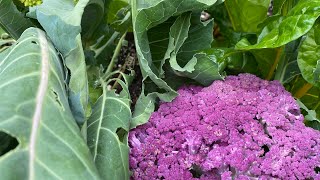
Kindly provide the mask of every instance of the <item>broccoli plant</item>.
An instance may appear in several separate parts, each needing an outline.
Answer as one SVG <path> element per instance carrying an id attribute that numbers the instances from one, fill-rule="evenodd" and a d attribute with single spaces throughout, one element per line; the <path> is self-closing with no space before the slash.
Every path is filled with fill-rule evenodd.
<path id="1" fill-rule="evenodd" d="M 241 74 L 237 76 L 228 76 L 225 81 L 216 81 L 208 87 L 203 88 L 194 86 L 184 87 L 178 91 L 180 95 L 172 103 L 162 103 L 157 111 L 153 113 L 149 122 L 132 130 L 129 136 L 130 152 L 130 167 L 133 172 L 133 179 L 181 179 L 185 180 L 198 178 L 203 179 L 294 179 L 320 179 L 320 175 L 315 170 L 320 167 L 320 132 L 308 127 L 303 124 L 304 118 L 295 100 L 278 81 L 267 81 L 250 74 Z"/>

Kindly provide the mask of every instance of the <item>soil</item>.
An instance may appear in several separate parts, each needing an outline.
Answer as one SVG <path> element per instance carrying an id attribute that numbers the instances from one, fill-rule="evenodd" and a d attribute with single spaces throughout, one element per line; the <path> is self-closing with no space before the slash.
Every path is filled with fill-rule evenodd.
<path id="1" fill-rule="evenodd" d="M 120 52 L 118 59 L 117 66 L 119 70 L 126 74 L 130 74 L 132 70 L 136 73 L 133 80 L 129 87 L 129 91 L 131 96 L 132 103 L 131 104 L 131 109 L 134 109 L 134 107 L 141 93 L 142 81 L 143 78 L 141 73 L 139 64 L 136 52 L 133 33 L 127 33 L 126 38 L 127 42 L 128 42 L 127 46 L 123 46 Z M 122 87 L 118 86 L 117 87 L 118 91 L 120 91 Z"/>

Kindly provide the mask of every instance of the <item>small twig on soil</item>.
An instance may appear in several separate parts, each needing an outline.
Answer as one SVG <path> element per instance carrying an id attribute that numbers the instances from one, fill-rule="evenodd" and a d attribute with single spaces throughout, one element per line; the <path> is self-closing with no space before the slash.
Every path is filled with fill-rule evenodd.
<path id="1" fill-rule="evenodd" d="M 111 60 L 107 68 L 107 69 L 102 78 L 102 79 L 106 80 L 104 79 L 112 72 L 115 62 L 117 59 L 121 49 L 123 40 L 125 39 L 126 33 L 127 32 L 125 32 L 120 39 L 117 45 Z"/>
<path id="2" fill-rule="evenodd" d="M 120 72 L 119 75 L 118 75 L 117 79 L 121 79 L 122 78 L 122 74 L 123 73 L 125 73 L 125 70 L 128 69 L 133 68 L 135 64 L 135 58 L 130 56 L 130 55 L 128 56 L 127 57 L 124 64 L 121 68 Z M 118 83 L 116 80 L 114 84 L 112 87 L 112 89 L 116 89 L 118 87 Z"/>

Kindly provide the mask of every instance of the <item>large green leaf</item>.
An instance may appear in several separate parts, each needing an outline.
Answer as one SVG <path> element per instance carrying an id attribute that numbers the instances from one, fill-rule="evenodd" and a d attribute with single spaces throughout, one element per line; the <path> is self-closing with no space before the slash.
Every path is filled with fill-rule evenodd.
<path id="1" fill-rule="evenodd" d="M 226 2 L 225 0 L 225 5 L 228 11 L 233 27 L 235 31 L 246 32 L 256 32 L 260 29 L 258 29 L 258 25 L 267 17 L 267 12 L 269 7 L 270 1 L 271 0 L 227 0 Z"/>
<path id="2" fill-rule="evenodd" d="M 107 90 L 107 84 L 101 80 L 100 80 L 103 90 L 103 94 L 99 98 L 93 108 L 92 116 L 88 119 L 87 134 L 87 142 L 93 156 L 94 162 L 95 162 L 100 174 L 103 179 L 124 180 L 129 179 L 129 149 L 127 139 L 131 119 L 130 100 L 130 96 L 126 86 L 122 81 L 118 81 L 124 89 L 119 95 L 113 90 Z"/>
<path id="3" fill-rule="evenodd" d="M 63 66 L 57 52 L 53 46 L 46 38 L 43 31 L 32 28 L 25 31 L 21 36 L 17 44 L 0 54 L 0 89 L 1 93 L 0 110 L 0 130 L 9 134 L 17 139 L 19 143 L 18 147 L 0 158 L 0 173 L 2 179 L 99 179 L 98 174 L 91 157 L 90 151 L 81 136 L 78 128 L 75 122 L 69 107 L 64 81 L 64 73 Z"/>
<path id="4" fill-rule="evenodd" d="M 266 31 L 264 28 L 261 33 L 259 36 L 257 44 L 252 45 L 248 45 L 248 40 L 244 39 L 239 42 L 236 47 L 239 49 L 247 50 L 252 49 L 269 48 L 273 48 L 281 46 L 290 42 L 297 39 L 309 31 L 312 27 L 317 18 L 320 16 L 320 0 L 300 0 L 298 4 L 293 8 L 289 12 L 284 18 L 279 18 L 277 23 L 271 29 L 267 24 L 266 28 L 271 30 Z"/>
<path id="5" fill-rule="evenodd" d="M 298 57 L 297 61 L 302 75 L 305 80 L 314 85 L 318 87 L 320 87 L 320 73 L 319 75 L 320 67 L 319 68 L 320 60 L 320 42 L 316 39 L 318 35 L 320 32 L 320 25 L 316 24 L 308 33 L 301 46 L 299 50 Z"/>
<path id="6" fill-rule="evenodd" d="M 199 53 L 200 50 L 209 49 L 213 39 L 213 21 L 209 20 L 205 22 L 201 22 L 199 17 L 199 13 L 193 13 L 187 12 L 179 16 L 174 22 L 170 28 L 169 35 L 169 40 L 167 45 L 167 49 L 164 55 L 161 65 L 160 71 L 162 70 L 162 66 L 167 58 L 169 60 L 171 68 L 175 71 L 177 75 L 182 76 L 188 77 L 193 79 L 204 85 L 208 85 L 212 83 L 212 81 L 218 79 L 222 79 L 222 77 L 219 73 L 221 69 L 219 69 L 218 64 L 215 58 L 211 58 L 205 53 Z M 153 48 L 153 52 L 157 51 L 161 45 L 158 45 L 158 48 L 154 49 Z M 165 42 L 163 41 L 158 41 L 159 42 Z M 162 74 L 163 72 L 159 73 Z"/>
<path id="7" fill-rule="evenodd" d="M 19 11 L 14 4 L 12 0 L 0 0 L 0 27 L 1 27 L 7 31 L 14 39 L 18 39 L 20 36 L 24 31 L 25 30 L 33 25 L 30 20 L 24 17 L 24 14 Z"/>
<path id="8" fill-rule="evenodd" d="M 85 41 L 90 41 L 94 40 L 92 38 L 97 30 L 98 27 L 102 21 L 104 16 L 105 5 L 104 1 L 106 0 L 90 0 L 84 10 L 81 21 L 81 31 L 82 39 Z"/>
<path id="9" fill-rule="evenodd" d="M 170 0 L 154 1 L 147 1 L 140 0 L 136 1 L 131 1 L 132 9 L 133 29 L 134 31 L 136 48 L 140 66 L 141 68 L 144 79 L 148 77 L 160 88 L 168 92 L 162 96 L 169 100 L 174 98 L 177 94 L 167 83 L 160 78 L 158 73 L 153 64 L 152 57 L 150 53 L 150 49 L 147 31 L 151 28 L 167 20 L 169 17 L 181 14 L 185 12 L 205 9 L 216 2 L 214 1 L 200 0 L 174 1 Z"/>
<path id="10" fill-rule="evenodd" d="M 80 25 L 83 12 L 89 0 L 81 0 L 74 6 L 74 0 L 44 0 L 42 4 L 35 9 L 37 19 L 53 42 L 55 46 L 63 55 L 65 64 L 70 71 L 69 91 L 69 99 L 71 108 L 77 122 L 81 123 L 85 120 L 85 115 L 88 99 L 88 86 L 84 52 L 83 52 L 80 34 L 81 29 Z"/>
<path id="11" fill-rule="evenodd" d="M 298 0 L 275 0 L 274 2 L 273 0 L 273 6 L 272 8 L 273 12 L 271 13 L 276 14 L 281 14 L 285 15 L 300 1 Z"/>
<path id="12" fill-rule="evenodd" d="M 254 50 L 250 51 L 254 56 L 258 64 L 258 68 L 263 78 L 267 77 L 271 70 L 274 65 L 276 59 L 281 57 L 278 57 L 282 55 L 277 53 L 282 53 L 277 51 L 280 51 L 276 49 L 257 49 L 259 50 Z"/>
<path id="13" fill-rule="evenodd" d="M 278 14 L 282 13 L 281 12 L 282 7 L 285 3 L 287 0 L 275 0 L 277 1 L 273 1 L 273 5 L 272 12 L 273 15 Z"/>
<path id="14" fill-rule="evenodd" d="M 211 7 L 208 12 L 214 19 L 215 25 L 216 23 L 215 32 L 213 32 L 219 35 L 219 36 L 214 39 L 213 47 L 217 47 L 222 47 L 220 46 L 229 47 L 233 47 L 241 38 L 242 33 L 240 32 L 235 32 L 232 26 L 231 19 L 230 21 L 229 15 L 224 4 L 219 4 L 221 5 Z"/>

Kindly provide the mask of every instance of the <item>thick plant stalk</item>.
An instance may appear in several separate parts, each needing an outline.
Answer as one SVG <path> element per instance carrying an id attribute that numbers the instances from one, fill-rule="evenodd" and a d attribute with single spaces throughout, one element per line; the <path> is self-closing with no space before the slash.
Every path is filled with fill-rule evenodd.
<path id="1" fill-rule="evenodd" d="M 305 85 L 299 89 L 295 94 L 294 96 L 299 99 L 300 98 L 304 96 L 313 86 L 313 85 L 309 83 L 305 83 L 307 84 L 303 84 Z"/>
<path id="2" fill-rule="evenodd" d="M 275 60 L 266 78 L 266 80 L 271 80 L 272 76 L 273 77 L 275 70 L 278 65 L 279 62 L 281 58 L 282 50 L 283 52 L 283 47 L 281 47 L 277 49 L 277 52 Z"/>

